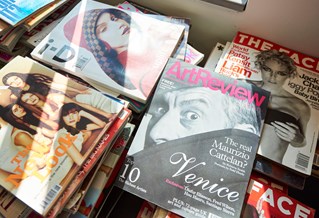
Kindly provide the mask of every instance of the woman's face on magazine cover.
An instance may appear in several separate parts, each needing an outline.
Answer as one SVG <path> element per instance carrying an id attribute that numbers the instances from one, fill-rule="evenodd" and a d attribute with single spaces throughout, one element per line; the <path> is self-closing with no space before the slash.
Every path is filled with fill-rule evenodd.
<path id="1" fill-rule="evenodd" d="M 32 105 L 36 105 L 39 101 L 39 100 L 38 96 L 35 95 L 31 93 L 23 93 L 25 94 L 21 95 L 21 100 L 26 103 Z"/>
<path id="2" fill-rule="evenodd" d="M 112 14 L 106 12 L 101 15 L 97 21 L 96 31 L 97 37 L 108 44 L 111 48 L 115 49 L 124 47 L 126 48 L 128 44 L 130 32 L 131 28 L 130 29 L 130 24 L 128 23 L 124 20 L 116 17 Z"/>
<path id="3" fill-rule="evenodd" d="M 198 87 L 196 88 L 190 88 L 186 90 L 179 90 L 166 93 L 156 106 L 154 110 L 151 109 L 150 113 L 154 116 L 151 118 L 156 120 L 154 125 L 150 130 L 150 139 L 156 144 L 164 143 L 164 142 L 180 138 L 199 133 L 222 129 L 224 128 L 226 119 L 223 107 L 220 100 L 221 95 L 217 92 L 213 92 L 207 88 Z"/>
<path id="4" fill-rule="evenodd" d="M 24 108 L 19 105 L 15 104 L 14 106 L 13 104 L 12 111 L 12 112 L 14 115 L 15 116 L 18 118 L 21 118 L 26 115 L 26 110 L 25 112 Z"/>
<path id="5" fill-rule="evenodd" d="M 264 65 L 261 66 L 261 71 L 264 84 L 271 86 L 282 86 L 286 80 L 289 76 L 288 67 L 280 62 L 280 61 L 274 59 L 270 59 L 270 60 L 265 61 Z"/>
<path id="6" fill-rule="evenodd" d="M 74 127 L 75 129 L 77 122 L 78 122 L 80 117 L 79 118 L 79 113 L 76 111 L 71 111 L 73 112 L 69 112 L 67 115 L 63 116 L 63 120 L 66 125 L 69 126 Z"/>
<path id="7" fill-rule="evenodd" d="M 12 93 L 10 89 L 6 88 L 2 89 L 0 86 L 0 105 L 4 107 L 10 104 L 11 102 L 11 97 Z"/>
<path id="8" fill-rule="evenodd" d="M 12 87 L 19 88 L 23 87 L 25 84 L 25 83 L 20 77 L 16 76 L 10 76 L 5 82 L 7 85 Z"/>

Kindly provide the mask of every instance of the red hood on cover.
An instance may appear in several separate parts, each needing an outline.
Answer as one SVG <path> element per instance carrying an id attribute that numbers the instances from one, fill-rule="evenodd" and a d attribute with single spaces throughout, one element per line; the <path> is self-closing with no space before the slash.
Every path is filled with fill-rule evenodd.
<path id="1" fill-rule="evenodd" d="M 102 12 L 106 10 L 100 9 L 95 9 L 84 12 L 77 15 L 71 19 L 64 25 L 63 29 L 65 37 L 72 43 L 85 49 L 92 53 L 102 70 L 113 80 L 120 85 L 126 88 L 131 89 L 136 89 L 137 86 L 132 83 L 125 74 L 126 61 L 126 52 L 122 53 L 124 54 L 117 55 L 115 51 L 111 48 L 107 42 L 98 39 L 95 31 L 96 23 Z"/>
<path id="2" fill-rule="evenodd" d="M 65 24 L 63 29 L 65 37 L 71 42 L 77 45 L 90 51 L 90 49 L 85 40 L 83 33 L 83 23 L 84 15 L 86 15 L 82 13 L 77 16 L 74 17 Z"/>

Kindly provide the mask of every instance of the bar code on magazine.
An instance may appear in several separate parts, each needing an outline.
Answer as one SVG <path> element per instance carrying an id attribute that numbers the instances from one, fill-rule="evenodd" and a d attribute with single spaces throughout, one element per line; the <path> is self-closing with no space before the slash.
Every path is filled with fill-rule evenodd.
<path id="1" fill-rule="evenodd" d="M 44 209 L 52 202 L 60 191 L 62 187 L 59 185 L 54 185 L 49 191 L 46 196 L 44 200 L 42 201 L 41 206 Z"/>
<path id="2" fill-rule="evenodd" d="M 309 161 L 310 157 L 304 154 L 300 153 L 299 154 L 298 152 L 297 157 L 295 164 L 296 164 L 295 167 L 300 169 L 303 170 L 307 169 L 309 164 Z"/>
<path id="3" fill-rule="evenodd" d="M 77 67 L 75 68 L 80 68 L 82 71 L 83 69 L 89 61 L 91 59 L 83 56 L 80 56 L 77 60 L 75 66 Z"/>

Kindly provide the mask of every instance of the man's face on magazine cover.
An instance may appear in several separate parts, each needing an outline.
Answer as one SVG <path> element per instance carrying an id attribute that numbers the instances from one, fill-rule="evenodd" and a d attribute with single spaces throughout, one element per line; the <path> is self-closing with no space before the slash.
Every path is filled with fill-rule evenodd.
<path id="1" fill-rule="evenodd" d="M 223 129 L 225 126 L 226 118 L 221 100 L 222 94 L 219 92 L 215 92 L 203 87 L 194 87 L 196 88 L 191 88 L 173 91 L 165 93 L 161 98 L 157 100 L 154 107 L 150 108 L 149 113 L 153 116 L 149 126 L 149 139 L 150 143 L 160 144 L 172 140 L 195 134 L 216 130 Z"/>

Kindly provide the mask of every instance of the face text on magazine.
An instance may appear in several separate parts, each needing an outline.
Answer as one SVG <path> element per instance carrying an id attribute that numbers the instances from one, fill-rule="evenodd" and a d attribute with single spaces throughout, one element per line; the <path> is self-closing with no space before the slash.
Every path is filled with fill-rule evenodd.
<path id="1" fill-rule="evenodd" d="M 253 36 L 248 34 L 239 32 L 236 36 L 228 49 L 228 51 L 222 61 L 219 62 L 216 71 L 222 74 L 230 77 L 255 81 L 262 81 L 263 79 L 258 66 L 254 63 L 255 57 L 258 53 L 258 51 L 276 50 L 284 53 L 293 60 L 296 66 L 305 70 L 318 73 L 319 71 L 319 60 L 315 58 L 311 57 L 305 55 L 258 37 Z"/>
<path id="2" fill-rule="evenodd" d="M 266 50 L 278 50 L 279 52 L 283 52 L 287 54 L 290 58 L 294 60 L 295 64 L 299 66 L 300 67 L 319 73 L 319 60 L 315 58 L 311 57 L 284 47 L 275 43 L 271 42 L 267 40 L 244 33 L 239 32 L 233 41 L 235 43 L 246 46 L 246 47 L 261 51 Z"/>
<path id="3" fill-rule="evenodd" d="M 258 213 L 258 217 L 273 218 L 281 218 L 296 217 L 313 218 L 315 214 L 315 210 L 312 208 L 302 203 L 283 192 L 277 189 L 263 183 L 258 182 L 257 180 L 251 179 L 248 186 L 246 199 L 247 203 L 245 208 L 243 211 L 243 218 L 248 218 L 253 217 L 246 213 L 249 211 L 247 209 L 249 206 L 251 211 L 252 209 L 257 216 Z"/>

